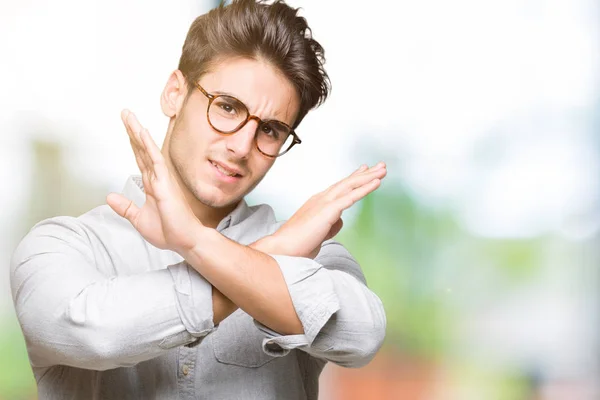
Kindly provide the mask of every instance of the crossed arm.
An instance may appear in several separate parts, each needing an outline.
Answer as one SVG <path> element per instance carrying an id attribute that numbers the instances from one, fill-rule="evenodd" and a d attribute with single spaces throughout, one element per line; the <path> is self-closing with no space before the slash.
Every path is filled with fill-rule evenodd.
<path id="1" fill-rule="evenodd" d="M 277 332 L 285 334 L 303 334 L 303 327 L 295 311 L 285 280 L 277 263 L 269 254 L 314 258 L 322 243 L 336 234 L 341 228 L 341 216 L 343 211 L 377 188 L 386 173 L 385 165 L 380 163 L 370 169 L 363 165 L 347 178 L 323 192 L 314 196 L 302 207 L 275 233 L 248 246 L 243 246 L 228 239 L 214 230 L 203 226 L 193 214 L 178 185 L 168 169 L 163 156 L 146 129 L 141 126 L 134 114 L 124 110 L 122 116 L 142 178 L 146 195 L 146 202 L 140 209 L 129 199 L 117 194 L 110 195 L 107 199 L 109 205 L 120 215 L 129 220 L 145 239 L 157 247 L 176 251 L 217 290 L 213 293 L 214 313 L 217 323 L 235 310 L 237 305 L 258 321 Z"/>
<path id="2" fill-rule="evenodd" d="M 255 319 L 260 329 L 278 345 L 281 355 L 297 346 L 312 354 L 344 365 L 357 366 L 366 360 L 347 359 L 357 344 L 345 341 L 346 350 L 336 346 L 337 335 L 357 316 L 369 315 L 373 318 L 358 322 L 362 330 L 352 338 L 359 341 L 370 341 L 371 350 L 380 344 L 382 325 L 386 323 L 376 296 L 365 287 L 359 266 L 340 245 L 334 243 L 322 244 L 341 229 L 341 212 L 377 187 L 386 169 L 382 164 L 371 168 L 361 167 L 345 180 L 314 196 L 288 221 L 274 233 L 248 246 L 243 246 L 204 226 L 195 218 L 175 181 L 166 167 L 159 150 L 132 115 L 123 115 L 144 183 L 146 202 L 139 209 L 130 200 L 115 194 L 109 196 L 106 201 L 117 213 L 127 219 L 146 240 L 157 247 L 177 251 L 212 287 L 213 324 L 217 324 L 239 307 Z M 104 325 L 114 329 L 116 337 L 123 334 L 119 321 L 102 320 L 117 310 L 132 325 L 156 326 L 156 321 L 141 319 L 170 300 L 168 291 L 164 288 L 168 273 L 156 270 L 141 276 L 108 281 L 92 270 L 89 253 L 83 242 L 69 247 L 60 242 L 65 249 L 63 253 L 52 256 L 40 248 L 32 252 L 23 251 L 24 258 L 15 257 L 12 283 L 16 303 L 22 304 L 17 310 L 24 330 L 36 352 L 31 358 L 34 365 L 43 366 L 62 364 L 92 369 L 103 369 L 129 365 L 157 356 L 169 348 L 163 337 L 174 334 L 172 326 L 147 338 L 138 338 L 138 331 L 132 334 L 138 342 L 135 347 L 121 346 L 106 353 L 93 342 L 113 334 L 104 330 L 104 336 L 95 336 L 94 329 Z M 296 304 L 314 301 L 294 290 L 294 286 L 305 284 L 295 274 L 297 265 L 310 272 L 312 280 L 320 280 L 331 296 L 337 299 L 325 310 L 320 310 L 320 320 L 297 314 Z M 65 286 L 59 298 L 49 281 L 40 281 L 39 287 L 32 287 L 27 276 L 28 269 L 39 275 L 52 270 L 41 263 L 49 258 L 69 261 L 56 263 L 56 268 L 66 275 L 71 273 L 68 263 L 79 263 L 89 269 L 89 276 L 73 277 Z M 45 309 L 53 312 L 65 306 L 67 311 L 57 319 L 50 315 L 32 316 L 33 310 L 25 308 L 27 300 L 37 297 Z M 137 287 L 146 294 L 156 290 L 156 298 L 151 301 L 139 299 L 128 307 L 119 304 L 119 298 L 131 298 L 126 294 Z M 56 330 L 43 331 L 35 328 L 43 321 L 56 325 Z M 98 312 L 86 315 L 87 321 L 78 320 L 77 310 L 89 311 L 90 307 Z M 40 232 L 45 242 L 54 240 L 53 233 L 47 234 Z M 101 302 L 109 289 L 112 302 Z M 373 336 L 374 320 L 378 321 L 378 335 Z M 70 339 L 80 344 L 79 351 L 74 351 Z M 78 240 L 85 235 L 76 232 Z"/>

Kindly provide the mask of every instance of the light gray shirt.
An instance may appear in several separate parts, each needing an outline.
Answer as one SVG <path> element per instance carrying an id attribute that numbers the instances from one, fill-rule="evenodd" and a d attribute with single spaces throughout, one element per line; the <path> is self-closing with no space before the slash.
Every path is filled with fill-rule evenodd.
<path id="1" fill-rule="evenodd" d="M 300 335 L 281 335 L 264 326 L 240 309 L 215 326 L 213 320 L 211 285 L 176 253 L 153 247 L 126 221 L 104 204 L 79 217 L 56 217 L 41 222 L 34 226 L 15 250 L 11 263 L 11 288 L 17 315 L 25 337 L 29 356 L 41 399 L 316 399 L 318 395 L 318 378 L 327 360 L 346 367 L 360 367 L 369 362 L 382 344 L 386 323 L 382 302 L 367 286 L 360 267 L 343 246 L 333 241 L 326 241 L 315 259 L 272 255 L 281 269 L 305 333 Z M 231 239 L 246 245 L 276 231 L 280 225 L 268 205 L 249 206 L 243 200 L 233 212 L 220 222 L 217 230 Z M 123 194 L 140 206 L 146 201 L 140 177 L 128 178 Z"/>

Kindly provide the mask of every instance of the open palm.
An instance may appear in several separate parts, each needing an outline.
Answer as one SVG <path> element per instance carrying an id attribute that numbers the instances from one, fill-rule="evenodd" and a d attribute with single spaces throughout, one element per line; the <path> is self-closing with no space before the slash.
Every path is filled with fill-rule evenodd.
<path id="1" fill-rule="evenodd" d="M 112 193 L 107 197 L 107 203 L 116 213 L 127 219 L 142 236 L 150 243 L 156 247 L 181 252 L 192 247 L 195 243 L 195 232 L 202 226 L 193 213 L 183 194 L 177 182 L 169 170 L 163 156 L 147 130 L 141 126 L 134 114 L 125 109 L 120 115 L 126 128 L 135 157 L 142 176 L 146 200 L 142 207 L 138 207 L 129 199 L 120 194 Z"/>
<path id="2" fill-rule="evenodd" d="M 385 163 L 381 162 L 370 168 L 363 166 L 344 179 L 333 185 L 326 190 L 313 196 L 287 221 L 273 235 L 288 255 L 314 258 L 318 253 L 322 243 L 336 235 L 342 227 L 343 223 L 341 218 L 343 211 L 347 209 L 380 186 L 381 181 L 387 174 Z"/>

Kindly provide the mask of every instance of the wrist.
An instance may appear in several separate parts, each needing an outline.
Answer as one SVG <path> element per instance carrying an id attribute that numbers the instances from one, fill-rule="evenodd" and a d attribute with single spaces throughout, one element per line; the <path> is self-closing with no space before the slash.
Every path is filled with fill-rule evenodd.
<path id="1" fill-rule="evenodd" d="M 249 247 L 260 251 L 264 253 L 271 254 L 286 254 L 282 249 L 283 246 L 281 244 L 278 237 L 276 233 L 271 235 L 266 236 L 251 244 Z"/>
<path id="2" fill-rule="evenodd" d="M 206 227 L 201 224 L 198 224 L 191 229 L 189 235 L 189 239 L 184 247 L 178 249 L 178 253 L 187 260 L 191 258 L 197 258 L 201 256 L 206 249 L 210 247 L 210 242 L 215 240 L 214 235 L 219 233 L 216 230 Z"/>

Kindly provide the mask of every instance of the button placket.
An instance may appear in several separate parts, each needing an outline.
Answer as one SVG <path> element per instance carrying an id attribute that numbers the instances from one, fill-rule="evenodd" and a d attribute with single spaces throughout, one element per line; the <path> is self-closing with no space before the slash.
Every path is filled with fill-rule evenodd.
<path id="1" fill-rule="evenodd" d="M 195 399 L 195 381 L 194 377 L 196 356 L 197 353 L 195 348 L 181 347 L 179 349 L 179 370 L 177 374 L 178 378 L 178 386 L 181 399 Z"/>

